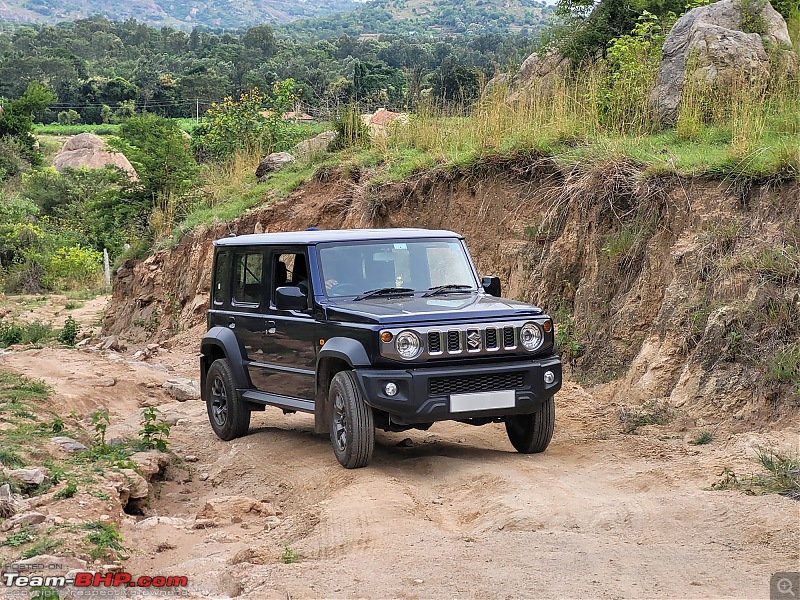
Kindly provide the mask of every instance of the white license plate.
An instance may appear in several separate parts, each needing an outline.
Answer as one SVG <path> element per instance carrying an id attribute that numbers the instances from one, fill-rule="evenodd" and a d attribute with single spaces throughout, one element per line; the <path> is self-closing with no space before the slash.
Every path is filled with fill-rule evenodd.
<path id="1" fill-rule="evenodd" d="M 480 410 L 511 408 L 515 407 L 515 390 L 500 391 L 460 394 L 454 394 L 450 396 L 450 408 L 451 412 L 464 412 Z"/>

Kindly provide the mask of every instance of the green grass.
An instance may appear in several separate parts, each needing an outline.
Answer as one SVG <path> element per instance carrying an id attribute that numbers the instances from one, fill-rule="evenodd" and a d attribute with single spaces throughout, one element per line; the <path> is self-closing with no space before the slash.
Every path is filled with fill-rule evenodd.
<path id="1" fill-rule="evenodd" d="M 300 556 L 297 552 L 290 548 L 288 544 L 284 544 L 284 549 L 280 556 L 281 561 L 285 564 L 291 564 L 297 561 Z"/>
<path id="2" fill-rule="evenodd" d="M 725 467 L 719 475 L 720 479 L 712 485 L 712 489 L 737 489 L 749 495 L 758 495 L 772 493 L 783 495 L 796 500 L 800 500 L 800 463 L 797 456 L 791 456 L 771 449 L 759 448 L 756 452 L 755 460 L 762 468 L 762 472 L 739 477 L 732 469 Z"/>
<path id="3" fill-rule="evenodd" d="M 31 547 L 23 551 L 21 555 L 21 559 L 28 559 L 37 556 L 50 554 L 62 545 L 63 541 L 49 538 L 42 539 L 37 539 Z"/>
<path id="4" fill-rule="evenodd" d="M 7 371 L 0 370 L 0 410 L 3 404 L 19 404 L 25 402 L 33 402 L 46 399 L 49 397 L 52 391 L 50 387 L 42 381 L 33 379 Z"/>
<path id="5" fill-rule="evenodd" d="M 692 445 L 703 445 L 711 443 L 713 440 L 713 435 L 710 431 L 706 430 L 700 430 L 695 436 L 689 443 Z"/>
<path id="6" fill-rule="evenodd" d="M 90 547 L 89 554 L 93 560 L 112 554 L 117 558 L 121 558 L 127 551 L 122 545 L 122 537 L 116 526 L 112 523 L 94 522 L 84 523 L 82 529 L 90 531 L 84 539 Z"/>
<path id="7" fill-rule="evenodd" d="M 71 136 L 83 133 L 92 133 L 96 135 L 116 135 L 119 130 L 119 124 L 100 124 L 96 125 L 82 124 L 70 125 L 48 124 L 36 124 L 34 127 L 34 134 L 40 135 Z"/>

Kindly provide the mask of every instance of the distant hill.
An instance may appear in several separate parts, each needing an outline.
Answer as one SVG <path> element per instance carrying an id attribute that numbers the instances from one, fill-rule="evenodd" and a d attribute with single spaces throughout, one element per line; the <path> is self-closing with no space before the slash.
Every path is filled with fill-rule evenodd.
<path id="1" fill-rule="evenodd" d="M 187 29 L 197 26 L 204 26 L 212 28 L 238 28 L 264 23 L 284 23 L 295 19 L 320 17 L 334 13 L 352 11 L 361 4 L 353 0 L 0 0 L 0 22 L 50 22 L 69 21 L 100 14 L 112 20 L 122 20 L 133 18 L 151 25 L 163 25 Z"/>
<path id="2" fill-rule="evenodd" d="M 100 14 L 116 22 L 132 18 L 156 26 L 168 26 L 185 29 L 201 26 L 216 29 L 235 29 L 263 23 L 285 26 L 286 33 L 317 38 L 327 38 L 341 35 L 400 34 L 415 33 L 424 34 L 533 32 L 547 22 L 553 8 L 538 0 L 377 0 L 369 2 L 362 0 L 0 0 L 0 23 L 46 22 L 51 23 L 74 20 Z"/>
<path id="3" fill-rule="evenodd" d="M 532 33 L 550 22 L 554 8 L 539 0 L 375 0 L 363 4 L 354 11 L 334 14 L 321 18 L 295 21 L 283 27 L 287 32 L 316 38 L 335 37 L 344 34 L 365 36 L 383 34 L 431 34 Z"/>

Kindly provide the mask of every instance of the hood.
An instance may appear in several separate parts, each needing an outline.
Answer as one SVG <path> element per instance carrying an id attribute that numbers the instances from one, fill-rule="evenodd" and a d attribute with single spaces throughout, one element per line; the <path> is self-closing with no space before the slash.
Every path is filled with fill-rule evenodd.
<path id="1" fill-rule="evenodd" d="M 474 293 L 453 293 L 429 297 L 407 296 L 393 298 L 381 297 L 371 298 L 361 301 L 344 300 L 334 301 L 327 305 L 327 319 L 337 321 L 365 322 L 389 325 L 409 323 L 420 324 L 449 322 L 453 323 L 486 320 L 500 320 L 521 318 L 543 314 L 541 309 L 521 302 L 479 294 Z"/>

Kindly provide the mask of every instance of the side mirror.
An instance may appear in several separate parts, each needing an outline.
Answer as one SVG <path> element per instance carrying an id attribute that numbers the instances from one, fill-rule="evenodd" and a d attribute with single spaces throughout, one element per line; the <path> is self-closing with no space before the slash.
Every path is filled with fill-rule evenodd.
<path id="1" fill-rule="evenodd" d="M 308 309 L 308 299 L 306 294 L 299 288 L 295 286 L 283 286 L 276 289 L 275 303 L 278 310 L 295 310 L 299 311 Z"/>
<path id="2" fill-rule="evenodd" d="M 482 278 L 482 286 L 485 292 L 490 295 L 497 297 L 501 297 L 501 283 L 499 277 L 493 276 L 486 276 Z"/>

